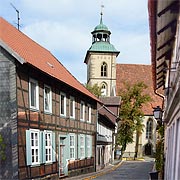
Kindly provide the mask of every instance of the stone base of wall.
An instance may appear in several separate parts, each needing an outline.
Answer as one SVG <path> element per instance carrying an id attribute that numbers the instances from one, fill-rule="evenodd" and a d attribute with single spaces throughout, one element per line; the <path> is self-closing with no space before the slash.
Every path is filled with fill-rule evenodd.
<path id="1" fill-rule="evenodd" d="M 69 171 L 68 174 L 69 177 L 76 176 L 88 173 L 94 172 L 95 171 L 94 166 L 88 166 L 90 167 L 86 167 L 82 168 Z"/>

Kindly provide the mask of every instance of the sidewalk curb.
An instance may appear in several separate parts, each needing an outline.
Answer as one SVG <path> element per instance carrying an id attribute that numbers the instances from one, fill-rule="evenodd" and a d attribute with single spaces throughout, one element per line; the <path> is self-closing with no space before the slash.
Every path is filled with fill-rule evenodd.
<path id="1" fill-rule="evenodd" d="M 110 169 L 106 171 L 100 172 L 98 173 L 97 171 L 97 174 L 81 179 L 84 180 L 90 180 L 95 178 L 106 174 L 113 171 L 119 167 L 121 166 L 121 165 L 124 161 L 123 160 L 120 162 L 116 165 L 115 165 Z"/>

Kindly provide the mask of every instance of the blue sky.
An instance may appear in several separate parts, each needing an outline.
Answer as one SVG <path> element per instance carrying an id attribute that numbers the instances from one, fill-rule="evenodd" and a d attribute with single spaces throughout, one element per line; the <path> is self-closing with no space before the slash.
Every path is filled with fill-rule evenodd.
<path id="1" fill-rule="evenodd" d="M 84 59 L 87 51 L 90 47 L 92 43 L 91 33 L 96 25 L 98 25 L 100 20 L 101 4 L 104 4 L 103 13 L 103 23 L 108 27 L 111 32 L 111 42 L 120 53 L 117 59 L 117 63 L 130 64 L 150 64 L 150 53 L 149 30 L 148 15 L 147 0 L 88 0 L 90 1 L 82 0 L 8 0 L 0 0 L 0 15 L 9 22 L 15 26 L 17 21 L 17 15 L 15 10 L 10 3 L 12 3 L 20 13 L 20 30 L 31 38 L 50 51 L 81 83 L 86 83 L 86 64 L 84 64 Z"/>

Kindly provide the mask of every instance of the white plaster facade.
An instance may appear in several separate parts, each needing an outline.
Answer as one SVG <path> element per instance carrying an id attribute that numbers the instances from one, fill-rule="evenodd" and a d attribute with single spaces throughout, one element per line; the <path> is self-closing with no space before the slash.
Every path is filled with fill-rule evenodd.
<path id="1" fill-rule="evenodd" d="M 98 121 L 97 128 L 97 140 L 96 157 L 97 155 L 96 162 L 96 169 L 97 171 L 103 168 L 113 162 L 114 158 L 113 143 L 113 138 L 114 130 L 99 122 Z"/>
<path id="2" fill-rule="evenodd" d="M 139 138 L 138 149 L 137 157 L 149 156 L 153 156 L 155 152 L 156 148 L 156 121 L 153 116 L 145 116 L 144 115 L 143 122 L 144 127 L 142 133 Z M 136 133 L 134 133 L 133 140 L 134 142 L 127 145 L 126 151 L 124 153 L 123 157 L 128 158 L 134 158 L 135 153 L 136 139 Z M 153 122 L 152 123 L 150 128 L 150 124 L 147 122 L 149 121 Z"/>

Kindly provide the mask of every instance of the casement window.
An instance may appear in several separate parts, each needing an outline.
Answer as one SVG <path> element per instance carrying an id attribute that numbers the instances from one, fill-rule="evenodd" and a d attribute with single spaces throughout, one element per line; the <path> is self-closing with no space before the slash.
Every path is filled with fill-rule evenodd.
<path id="1" fill-rule="evenodd" d="M 87 122 L 91 123 L 91 107 L 88 103 L 87 108 Z"/>
<path id="2" fill-rule="evenodd" d="M 50 113 L 52 112 L 52 94 L 51 87 L 50 87 L 46 85 L 44 87 L 44 111 Z"/>
<path id="3" fill-rule="evenodd" d="M 60 115 L 65 116 L 66 116 L 66 94 L 61 92 L 60 95 Z"/>
<path id="4" fill-rule="evenodd" d="M 41 146 L 40 141 L 41 137 L 40 135 L 40 131 L 35 129 L 30 129 L 32 130 L 27 130 L 26 133 L 26 149 L 27 161 L 27 165 L 36 165 L 40 164 L 40 152 Z"/>
<path id="5" fill-rule="evenodd" d="M 107 65 L 104 61 L 101 66 L 101 75 L 102 77 L 106 77 L 107 75 Z"/>
<path id="6" fill-rule="evenodd" d="M 75 135 L 74 134 L 70 134 L 70 159 L 75 159 Z"/>
<path id="7" fill-rule="evenodd" d="M 41 131 L 37 129 L 29 129 L 31 130 L 26 130 L 26 149 L 27 165 L 32 165 L 30 166 L 38 165 L 42 163 L 50 163 L 55 162 L 55 151 L 55 133 L 54 133 L 51 131 Z"/>
<path id="8" fill-rule="evenodd" d="M 51 162 L 52 162 L 52 132 L 49 132 L 45 131 L 45 159 L 46 163 Z"/>
<path id="9" fill-rule="evenodd" d="M 84 121 L 85 119 L 85 103 L 82 101 L 81 100 L 80 107 L 80 120 Z"/>
<path id="10" fill-rule="evenodd" d="M 74 120 L 75 116 L 75 101 L 74 97 L 70 96 L 70 118 L 73 118 Z"/>
<path id="11" fill-rule="evenodd" d="M 81 134 L 77 137 L 79 137 L 79 158 L 81 159 L 85 158 L 85 135 Z"/>
<path id="12" fill-rule="evenodd" d="M 85 145 L 86 149 L 86 157 L 91 157 L 92 155 L 92 136 L 90 135 L 86 135 L 86 147 Z"/>
<path id="13" fill-rule="evenodd" d="M 32 79 L 30 79 L 29 82 L 29 100 L 30 108 L 38 110 L 39 108 L 39 91 L 38 82 L 36 80 Z"/>

